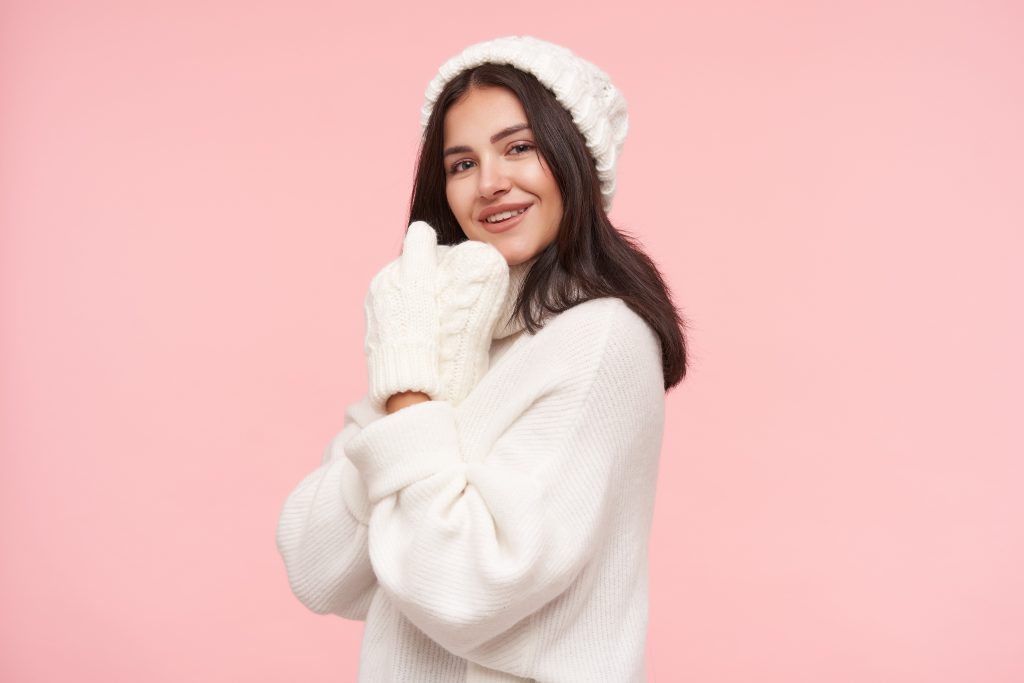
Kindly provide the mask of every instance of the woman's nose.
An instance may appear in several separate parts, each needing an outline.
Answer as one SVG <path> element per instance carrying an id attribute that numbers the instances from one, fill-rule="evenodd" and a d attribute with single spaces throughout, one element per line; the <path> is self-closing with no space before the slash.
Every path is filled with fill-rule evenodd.
<path id="1" fill-rule="evenodd" d="M 480 165 L 479 180 L 479 189 L 481 197 L 491 197 L 497 194 L 508 191 L 510 187 L 510 179 L 500 163 L 489 163 Z"/>

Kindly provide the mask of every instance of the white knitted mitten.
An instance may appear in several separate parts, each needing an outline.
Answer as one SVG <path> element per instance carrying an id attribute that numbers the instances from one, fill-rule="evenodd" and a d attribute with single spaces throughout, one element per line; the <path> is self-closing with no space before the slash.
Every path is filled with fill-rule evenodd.
<path id="1" fill-rule="evenodd" d="M 469 240 L 456 245 L 439 256 L 437 279 L 437 296 L 440 325 L 440 392 L 438 399 L 457 404 L 470 393 L 486 372 L 489 365 L 489 352 L 496 320 L 501 312 L 509 285 L 509 268 L 503 255 L 493 246 L 485 242 Z"/>
<path id="2" fill-rule="evenodd" d="M 367 358 L 369 401 L 375 409 L 386 413 L 386 402 L 391 395 L 407 391 L 420 391 L 436 399 L 440 388 L 438 361 L 438 307 L 436 295 L 437 262 L 440 255 L 448 251 L 438 248 L 436 233 L 427 222 L 417 221 L 410 225 L 405 238 L 401 256 L 388 264 L 373 277 L 364 302 L 366 325 L 364 348 Z"/>

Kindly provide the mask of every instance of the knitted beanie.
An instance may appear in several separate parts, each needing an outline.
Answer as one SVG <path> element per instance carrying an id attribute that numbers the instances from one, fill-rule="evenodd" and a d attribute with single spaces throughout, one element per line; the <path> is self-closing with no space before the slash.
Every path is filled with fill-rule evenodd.
<path id="1" fill-rule="evenodd" d="M 447 83 L 461 72 L 485 63 L 508 64 L 533 75 L 550 90 L 568 112 L 585 139 L 595 163 L 601 187 L 602 203 L 606 212 L 610 210 L 616 187 L 616 165 L 622 150 L 628 130 L 627 103 L 606 73 L 590 62 L 579 57 L 566 48 L 534 37 L 512 35 L 471 45 L 445 62 L 427 87 L 420 121 L 424 132 L 437 99 Z"/>

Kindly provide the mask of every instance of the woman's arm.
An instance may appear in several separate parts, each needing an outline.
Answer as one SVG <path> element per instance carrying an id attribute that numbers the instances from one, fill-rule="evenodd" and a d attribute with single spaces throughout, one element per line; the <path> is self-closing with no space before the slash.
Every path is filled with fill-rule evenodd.
<path id="1" fill-rule="evenodd" d="M 425 401 L 431 400 L 427 394 L 421 392 L 412 391 L 405 392 L 391 396 L 386 403 L 386 412 L 390 414 L 408 406 L 416 404 Z"/>
<path id="2" fill-rule="evenodd" d="M 611 516 L 621 504 L 622 483 L 650 464 L 636 461 L 637 452 L 651 452 L 651 439 L 660 439 L 664 400 L 660 350 L 654 332 L 620 301 L 587 302 L 588 313 L 570 318 L 556 330 L 546 330 L 545 348 L 524 364 L 532 366 L 527 387 L 518 385 L 493 398 L 475 419 L 503 411 L 515 411 L 509 427 L 490 436 L 492 444 L 464 444 L 479 435 L 461 434 L 453 405 L 446 401 L 427 401 L 406 407 L 371 424 L 349 442 L 347 453 L 367 484 L 370 504 L 370 558 L 382 590 L 415 625 L 449 651 L 472 660 L 517 623 L 567 590 L 601 544 Z M 466 445 L 475 449 L 469 458 L 461 449 Z"/>
<path id="3" fill-rule="evenodd" d="M 345 453 L 345 447 L 364 427 L 383 415 L 371 409 L 365 398 L 346 408 L 343 428 L 326 447 L 320 466 L 304 478 L 289 495 L 280 514 L 276 537 L 277 547 L 284 561 L 292 591 L 303 604 L 316 613 L 333 613 L 352 620 L 364 620 L 377 583 L 368 554 L 368 523 L 370 510 L 365 483 Z"/>

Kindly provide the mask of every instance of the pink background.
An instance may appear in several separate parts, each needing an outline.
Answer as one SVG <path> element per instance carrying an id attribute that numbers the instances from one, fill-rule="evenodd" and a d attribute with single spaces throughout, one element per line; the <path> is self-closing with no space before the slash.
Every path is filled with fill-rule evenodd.
<path id="1" fill-rule="evenodd" d="M 650 680 L 659 683 L 1024 681 L 1024 445 L 1019 424 L 1024 380 L 1021 254 L 1024 246 L 1024 10 L 1013 2 L 705 2 L 671 10 L 664 1 L 569 6 L 546 1 L 456 6 L 323 3 L 21 1 L 0 8 L 0 442 L 5 472 L 0 490 L 0 679 L 7 681 L 353 681 L 363 624 L 308 612 L 291 594 L 273 538 L 285 495 L 317 464 L 347 405 L 365 392 L 362 299 L 370 279 L 401 247 L 424 88 L 442 61 L 473 41 L 520 32 L 563 43 L 608 71 L 629 100 L 632 126 L 621 163 L 613 222 L 638 236 L 665 273 L 690 324 L 691 375 L 670 395 L 651 553 Z"/>

